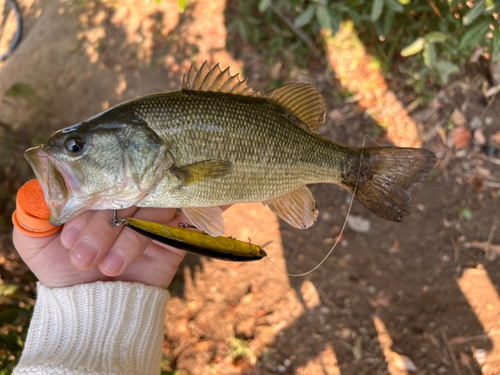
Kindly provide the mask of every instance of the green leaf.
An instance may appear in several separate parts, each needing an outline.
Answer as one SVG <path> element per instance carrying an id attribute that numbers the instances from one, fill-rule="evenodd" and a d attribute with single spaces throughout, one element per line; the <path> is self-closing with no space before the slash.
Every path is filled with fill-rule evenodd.
<path id="1" fill-rule="evenodd" d="M 353 22 L 356 27 L 359 27 L 360 25 L 360 16 L 356 9 L 350 8 L 348 8 L 347 11 Z"/>
<path id="2" fill-rule="evenodd" d="M 4 285 L 0 285 L 0 296 L 8 296 L 14 294 L 18 288 L 18 286 L 13 284 L 2 284 Z"/>
<path id="3" fill-rule="evenodd" d="M 479 43 L 485 40 L 487 32 L 490 30 L 489 27 L 491 20 L 488 18 L 471 28 L 463 34 L 457 49 L 464 49 L 474 47 Z"/>
<path id="4" fill-rule="evenodd" d="M 424 46 L 423 53 L 424 62 L 427 67 L 432 68 L 434 65 L 436 61 L 436 52 L 435 45 L 433 44 L 427 44 L 427 42 Z"/>
<path id="5" fill-rule="evenodd" d="M 397 0 L 385 0 L 385 2 L 388 8 L 389 8 L 396 12 L 403 12 L 404 10 L 404 8 L 402 4 Z"/>
<path id="6" fill-rule="evenodd" d="M 185 0 L 178 0 L 178 8 L 180 13 L 184 13 L 186 4 L 185 5 Z"/>
<path id="7" fill-rule="evenodd" d="M 449 75 L 459 72 L 459 68 L 456 65 L 446 61 L 442 60 L 438 60 L 434 65 L 434 67 L 438 72 L 440 76 L 441 82 L 441 83 L 446 84 L 448 83 Z"/>
<path id="8" fill-rule="evenodd" d="M 301 13 L 300 14 L 295 20 L 294 23 L 296 27 L 301 27 L 309 23 L 314 15 L 315 11 L 315 7 L 313 5 L 309 5 L 307 9 Z"/>
<path id="9" fill-rule="evenodd" d="M 472 216 L 472 211 L 470 209 L 466 208 L 461 211 L 461 214 L 465 219 L 470 220 L 471 220 Z"/>
<path id="10" fill-rule="evenodd" d="M 259 12 L 263 13 L 264 12 L 269 8 L 271 1 L 272 0 L 260 0 L 259 3 L 258 8 Z"/>
<path id="11" fill-rule="evenodd" d="M 476 2 L 475 2 L 473 6 L 463 18 L 463 25 L 467 26 L 471 24 L 479 15 L 485 11 L 486 7 L 486 0 L 480 0 Z"/>
<path id="12" fill-rule="evenodd" d="M 406 5 L 410 4 L 411 0 L 399 0 L 399 1 L 402 5 Z"/>
<path id="13" fill-rule="evenodd" d="M 13 307 L 1 313 L 0 314 L 0 326 L 3 326 L 7 324 L 12 324 L 18 316 L 19 315 L 19 311 L 17 308 Z"/>
<path id="14" fill-rule="evenodd" d="M 426 41 L 422 38 L 418 38 L 412 43 L 406 47 L 401 51 L 401 55 L 404 57 L 410 56 L 419 53 L 423 49 L 425 42 Z"/>
<path id="15" fill-rule="evenodd" d="M 383 28 L 383 32 L 385 36 L 389 35 L 393 28 L 395 16 L 394 17 L 394 12 L 392 9 L 388 9 L 384 14 Z"/>
<path id="16" fill-rule="evenodd" d="M 374 0 L 372 6 L 370 18 L 371 22 L 374 23 L 379 19 L 382 13 L 383 8 L 384 4 L 384 0 Z"/>
<path id="17" fill-rule="evenodd" d="M 426 42 L 431 44 L 434 43 L 440 43 L 446 41 L 449 37 L 449 35 L 447 35 L 441 32 L 437 31 L 432 31 L 434 32 L 430 32 L 425 35 L 424 38 Z"/>
<path id="18" fill-rule="evenodd" d="M 327 29 L 331 29 L 330 17 L 327 10 L 324 6 L 318 6 L 316 9 L 316 16 L 321 27 Z"/>
<path id="19" fill-rule="evenodd" d="M 500 48 L 500 29 L 497 24 L 495 27 L 492 40 L 492 50 L 493 54 L 497 54 L 499 52 Z"/>

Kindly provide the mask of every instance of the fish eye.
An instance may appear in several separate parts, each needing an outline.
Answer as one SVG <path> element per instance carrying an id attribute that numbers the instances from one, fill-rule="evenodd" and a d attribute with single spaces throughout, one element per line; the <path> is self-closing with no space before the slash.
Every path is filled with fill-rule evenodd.
<path id="1" fill-rule="evenodd" d="M 72 155 L 78 155 L 83 149 L 85 145 L 85 143 L 79 138 L 68 138 L 65 143 L 65 147 L 68 152 Z"/>

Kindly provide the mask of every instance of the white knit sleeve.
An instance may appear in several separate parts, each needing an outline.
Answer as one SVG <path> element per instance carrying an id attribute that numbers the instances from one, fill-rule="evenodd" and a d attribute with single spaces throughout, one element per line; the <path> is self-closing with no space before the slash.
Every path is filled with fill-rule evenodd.
<path id="1" fill-rule="evenodd" d="M 48 288 L 38 283 L 38 295 L 32 320 L 21 359 L 13 374 L 18 375 L 30 374 L 107 375 L 159 374 L 161 357 L 165 311 L 169 296 L 167 290 L 138 283 L 118 282 L 96 282 L 61 288 Z"/>

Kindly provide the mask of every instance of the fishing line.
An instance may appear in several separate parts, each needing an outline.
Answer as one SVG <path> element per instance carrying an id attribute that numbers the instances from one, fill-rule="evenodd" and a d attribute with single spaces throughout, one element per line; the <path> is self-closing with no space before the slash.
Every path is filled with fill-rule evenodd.
<path id="1" fill-rule="evenodd" d="M 299 277 L 307 275 L 313 272 L 321 266 L 327 259 L 331 254 L 337 245 L 343 233 L 346 226 L 347 222 L 354 200 L 355 195 L 357 191 L 360 174 L 362 161 L 360 157 L 358 172 L 356 182 L 346 216 L 341 231 L 331 249 L 325 256 L 315 267 L 308 271 L 301 273 L 295 274 L 289 273 L 278 266 L 275 262 L 271 260 L 269 256 L 265 258 L 272 263 L 276 268 L 290 277 Z M 363 148 L 365 143 L 365 138 L 363 141 Z"/>

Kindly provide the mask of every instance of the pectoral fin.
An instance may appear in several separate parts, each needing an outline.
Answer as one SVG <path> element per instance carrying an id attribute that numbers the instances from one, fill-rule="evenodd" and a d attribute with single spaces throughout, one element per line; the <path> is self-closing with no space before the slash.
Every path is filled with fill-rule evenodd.
<path id="1" fill-rule="evenodd" d="M 215 179 L 223 177 L 230 173 L 232 169 L 232 163 L 225 160 L 208 160 L 181 167 L 172 169 L 172 173 L 178 177 L 181 181 L 181 186 L 186 186 L 201 182 L 203 181 Z"/>
<path id="2" fill-rule="evenodd" d="M 190 207 L 181 209 L 190 222 L 199 229 L 214 237 L 218 237 L 224 233 L 224 229 L 222 213 L 223 211 L 218 207 L 208 207 L 196 208 Z"/>
<path id="3" fill-rule="evenodd" d="M 268 205 L 272 212 L 291 225 L 297 228 L 304 229 L 308 228 L 314 224 L 317 218 L 319 211 L 310 191 L 306 186 L 304 186 L 286 195 L 269 201 L 263 202 L 264 205 Z"/>

